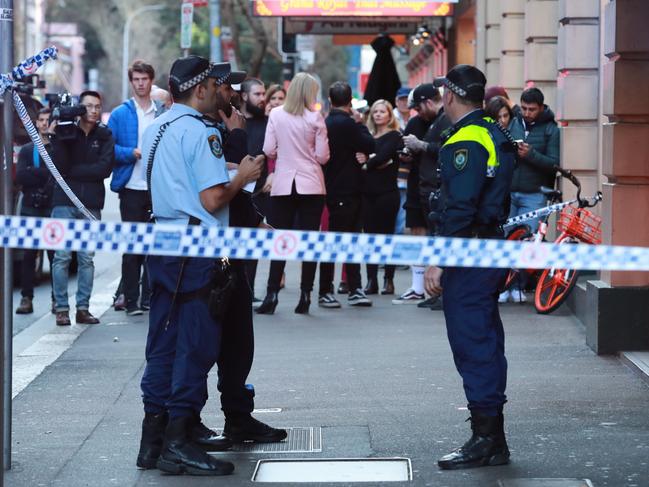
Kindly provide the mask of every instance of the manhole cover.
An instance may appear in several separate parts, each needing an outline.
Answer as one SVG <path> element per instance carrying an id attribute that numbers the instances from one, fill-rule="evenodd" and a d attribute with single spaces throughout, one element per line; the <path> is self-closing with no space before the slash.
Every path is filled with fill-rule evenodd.
<path id="1" fill-rule="evenodd" d="M 388 458 L 358 459 L 350 458 L 348 459 L 304 459 L 282 460 L 259 460 L 251 481 L 258 482 L 276 483 L 351 482 L 387 482 L 408 481 L 412 480 L 412 472 L 410 458 Z"/>
<path id="2" fill-rule="evenodd" d="M 234 445 L 231 451 L 249 453 L 309 453 L 322 452 L 322 435 L 320 427 L 294 427 L 292 428 L 286 428 L 288 435 L 286 440 L 276 443 L 246 443 Z"/>
<path id="3" fill-rule="evenodd" d="M 499 487 L 593 487 L 593 485 L 589 479 L 562 479 L 540 478 L 534 478 L 532 479 L 517 479 L 499 480 Z"/>

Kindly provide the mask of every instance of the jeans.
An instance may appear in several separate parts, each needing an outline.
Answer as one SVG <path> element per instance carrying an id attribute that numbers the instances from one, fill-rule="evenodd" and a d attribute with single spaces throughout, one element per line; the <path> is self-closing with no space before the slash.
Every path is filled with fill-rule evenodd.
<path id="1" fill-rule="evenodd" d="M 541 193 L 529 193 L 511 192 L 511 205 L 509 217 L 513 217 L 545 207 L 547 204 L 547 198 Z M 535 219 L 524 222 L 531 227 L 532 232 L 536 232 L 539 224 L 539 219 Z"/>
<path id="2" fill-rule="evenodd" d="M 69 310 L 68 295 L 69 266 L 72 259 L 72 251 L 66 250 L 56 250 L 52 266 L 52 277 L 55 307 L 56 312 Z M 77 251 L 78 277 L 76 299 L 77 310 L 88 310 L 90 297 L 92 292 L 94 273 L 94 266 L 93 262 L 94 252 Z M 55 206 L 52 211 L 52 218 L 84 219 L 83 214 L 74 206 Z M 88 209 L 96 218 L 100 220 L 100 209 Z"/>
<path id="3" fill-rule="evenodd" d="M 516 216 L 539 209 L 547 205 L 547 198 L 541 193 L 529 193 L 511 192 L 511 199 L 510 218 Z M 526 272 L 520 272 L 518 276 L 518 282 L 511 287 L 514 289 L 525 290 L 528 286 L 529 279 Z M 532 232 L 537 232 L 539 224 L 539 218 L 522 222 L 529 226 Z"/>
<path id="4" fill-rule="evenodd" d="M 407 189 L 405 188 L 399 188 L 400 200 L 399 207 L 396 219 L 395 232 L 396 235 L 403 235 L 406 227 L 406 211 L 404 207 L 405 201 L 406 203 Z"/>

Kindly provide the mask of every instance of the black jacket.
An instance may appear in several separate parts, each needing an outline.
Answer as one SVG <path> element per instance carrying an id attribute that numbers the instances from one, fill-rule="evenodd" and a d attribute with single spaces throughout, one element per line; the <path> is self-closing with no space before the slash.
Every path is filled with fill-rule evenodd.
<path id="1" fill-rule="evenodd" d="M 438 170 L 439 167 L 438 160 L 439 151 L 442 145 L 442 133 L 453 125 L 443 111 L 440 111 L 433 123 L 428 129 L 422 140 L 429 143 L 426 148 L 421 154 L 419 161 L 419 194 L 421 203 L 423 208 L 428 208 L 428 203 L 430 194 L 438 189 L 440 184 Z"/>
<path id="2" fill-rule="evenodd" d="M 397 130 L 393 130 L 375 139 L 376 141 L 376 153 L 371 156 L 366 164 L 365 184 L 364 193 L 373 195 L 387 193 L 393 191 L 398 191 L 397 181 L 399 166 L 399 160 L 398 153 L 404 146 L 401 132 Z"/>
<path id="3" fill-rule="evenodd" d="M 97 124 L 87 136 L 83 130 L 77 126 L 76 138 L 71 140 L 60 140 L 56 135 L 51 138 L 54 156 L 53 160 L 63 178 L 83 204 L 90 209 L 102 209 L 104 205 L 105 195 L 104 179 L 110 176 L 114 163 L 114 141 L 111 131 L 104 124 Z M 72 206 L 71 201 L 57 184 L 54 190 L 52 206 Z"/>
<path id="4" fill-rule="evenodd" d="M 367 128 L 364 124 L 355 122 L 351 115 L 342 110 L 333 108 L 325 121 L 328 134 L 330 152 L 330 159 L 324 167 L 325 183 L 327 196 L 335 198 L 341 196 L 360 195 L 362 190 L 363 178 L 362 166 L 358 162 L 355 155 L 358 151 L 369 155 L 375 151 L 375 141 Z"/>
<path id="5" fill-rule="evenodd" d="M 23 200 L 23 207 L 51 208 L 54 181 L 42 158 L 38 155 L 40 163 L 38 168 L 34 167 L 33 153 L 34 147 L 34 143 L 28 143 L 21 148 L 19 154 L 16 175 L 16 183 L 22 186 Z M 51 147 L 49 143 L 46 148 L 51 157 Z"/>
<path id="6" fill-rule="evenodd" d="M 247 146 L 247 154 L 254 156 L 263 154 L 263 147 L 266 129 L 269 117 L 265 116 L 248 118 L 247 117 L 245 130 L 247 137 L 246 148 Z M 262 171 L 262 172 L 255 186 L 255 192 L 259 191 L 263 186 L 268 175 L 268 167 L 266 159 Z M 239 163 L 241 159 L 230 161 L 232 162 Z"/>
<path id="7" fill-rule="evenodd" d="M 258 227 L 263 218 L 252 201 L 251 194 L 240 190 L 229 203 L 229 225 L 233 227 Z M 216 124 L 223 138 L 223 150 L 226 161 L 239 163 L 247 153 L 249 146 L 249 135 L 243 129 L 236 129 L 230 132 L 221 124 Z"/>
<path id="8" fill-rule="evenodd" d="M 553 187 L 556 172 L 552 167 L 560 165 L 560 131 L 555 121 L 554 114 L 546 105 L 535 123 L 526 127 L 522 119 L 514 120 L 512 125 L 516 123 L 522 124 L 522 131 L 529 131 L 524 141 L 532 146 L 528 157 L 523 159 L 519 158 L 514 174 L 511 188 L 512 192 L 532 193 L 539 193 L 539 186 L 546 186 Z"/>
<path id="9" fill-rule="evenodd" d="M 406 198 L 404 208 L 413 210 L 421 208 L 421 201 L 419 193 L 419 172 L 420 154 L 415 154 L 410 165 L 410 171 L 408 176 Z M 415 135 L 418 139 L 422 140 L 431 124 L 432 123 L 417 115 L 410 118 L 402 135 Z"/>

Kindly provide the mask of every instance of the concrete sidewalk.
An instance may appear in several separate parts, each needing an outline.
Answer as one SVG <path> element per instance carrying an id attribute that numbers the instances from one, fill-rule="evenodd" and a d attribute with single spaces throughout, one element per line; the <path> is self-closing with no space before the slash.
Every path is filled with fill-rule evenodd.
<path id="1" fill-rule="evenodd" d="M 438 471 L 436 459 L 466 440 L 469 433 L 468 414 L 459 376 L 455 370 L 448 345 L 442 313 L 391 304 L 391 297 L 376 297 L 371 309 L 355 309 L 325 310 L 313 305 L 310 317 L 294 315 L 298 287 L 290 278 L 275 315 L 255 318 L 256 354 L 250 381 L 256 386 L 256 408 L 281 408 L 281 412 L 258 413 L 257 418 L 281 427 L 322 427 L 322 452 L 307 454 L 228 453 L 219 455 L 236 463 L 234 476 L 219 478 L 173 477 L 135 469 L 142 414 L 139 383 L 143 368 L 147 316 L 131 318 L 111 310 L 102 317 L 102 324 L 88 329 L 76 343 L 15 398 L 13 422 L 13 468 L 5 477 L 7 486 L 117 486 L 254 485 L 250 480 L 258 458 L 409 457 L 413 463 L 413 482 L 384 485 L 476 486 L 521 485 L 512 479 L 552 478 L 591 479 L 593 486 L 649 486 L 649 387 L 616 358 L 596 356 L 585 344 L 583 329 L 564 308 L 552 316 L 538 316 L 530 305 L 508 304 L 501 308 L 506 330 L 509 367 L 508 403 L 505 412 L 512 462 L 509 466 L 450 472 Z M 213 394 L 203 414 L 207 425 L 218 429 L 223 423 L 213 372 L 209 383 Z M 398 272 L 397 288 L 405 289 L 410 272 Z M 289 266 L 289 277 L 297 275 L 296 268 Z"/>

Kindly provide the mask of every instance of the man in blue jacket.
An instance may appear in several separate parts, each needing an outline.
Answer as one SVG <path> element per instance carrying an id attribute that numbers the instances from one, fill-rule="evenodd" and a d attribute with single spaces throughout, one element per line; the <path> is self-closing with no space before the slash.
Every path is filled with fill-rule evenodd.
<path id="1" fill-rule="evenodd" d="M 141 151 L 142 134 L 154 119 L 163 112 L 163 104 L 152 101 L 151 90 L 155 75 L 154 67 L 141 60 L 135 60 L 127 72 L 134 96 L 125 101 L 112 112 L 108 124 L 115 140 L 115 166 L 110 186 L 111 190 L 119 194 L 121 217 L 123 221 L 138 222 L 147 222 L 149 218 L 148 197 L 148 190 Z M 122 260 L 122 280 L 117 294 L 125 296 L 126 313 L 131 316 L 139 315 L 148 309 L 149 295 L 146 278 L 142 278 L 141 302 L 137 303 L 140 297 L 140 288 L 141 268 L 143 271 L 144 255 L 124 254 Z"/>

